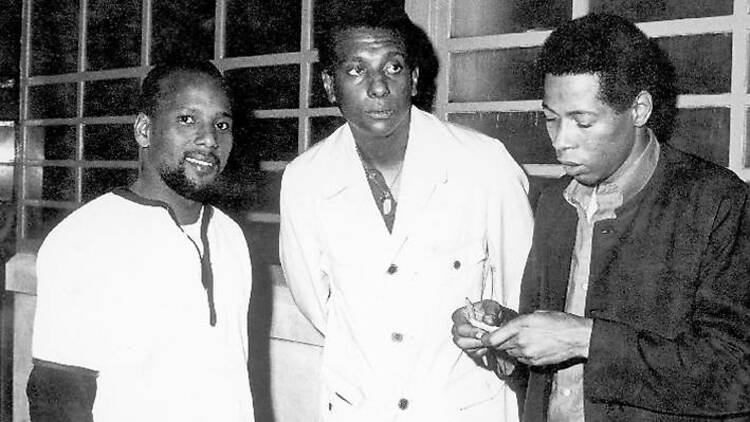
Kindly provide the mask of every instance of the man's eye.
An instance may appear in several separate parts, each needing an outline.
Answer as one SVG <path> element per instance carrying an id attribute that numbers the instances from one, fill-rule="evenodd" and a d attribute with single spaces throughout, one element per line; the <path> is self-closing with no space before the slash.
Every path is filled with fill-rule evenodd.
<path id="1" fill-rule="evenodd" d="M 217 122 L 216 124 L 216 128 L 222 131 L 226 131 L 230 129 L 231 127 L 230 123 L 226 122 Z"/>
<path id="2" fill-rule="evenodd" d="M 359 66 L 355 66 L 355 67 L 350 68 L 347 72 L 348 75 L 355 76 L 362 76 L 365 72 L 364 68 L 363 68 Z"/>
<path id="3" fill-rule="evenodd" d="M 577 122 L 577 126 L 580 128 L 585 129 L 590 128 L 592 125 L 592 123 L 584 122 Z"/>
<path id="4" fill-rule="evenodd" d="M 389 63 L 386 67 L 385 69 L 386 73 L 391 74 L 397 74 L 401 72 L 403 70 L 404 66 L 399 63 Z"/>
<path id="5" fill-rule="evenodd" d="M 179 116 L 178 117 L 178 122 L 184 124 L 194 124 L 195 122 L 195 120 L 193 116 L 189 115 L 181 115 Z"/>
<path id="6" fill-rule="evenodd" d="M 558 119 L 554 116 L 545 116 L 545 120 L 548 124 L 549 123 L 556 121 Z"/>

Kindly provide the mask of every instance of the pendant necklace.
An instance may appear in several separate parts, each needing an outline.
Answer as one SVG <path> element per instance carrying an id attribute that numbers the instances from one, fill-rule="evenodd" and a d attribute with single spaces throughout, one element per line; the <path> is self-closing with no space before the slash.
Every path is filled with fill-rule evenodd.
<path id="1" fill-rule="evenodd" d="M 393 179 L 390 184 L 386 181 L 383 175 L 383 180 L 386 184 L 386 189 L 383 190 L 381 198 L 381 202 L 384 215 L 390 215 L 392 211 L 393 200 L 393 196 L 392 191 L 400 176 L 403 166 L 403 162 L 402 162 L 395 177 Z"/>
<path id="2" fill-rule="evenodd" d="M 403 160 L 401 161 L 396 174 L 390 183 L 386 180 L 384 175 L 374 166 L 358 146 L 355 145 L 366 172 L 367 173 L 367 177 L 376 187 L 380 194 L 376 196 L 380 203 L 380 207 L 384 216 L 390 216 L 394 209 L 395 199 L 392 190 L 396 185 L 402 173 L 403 165 Z"/>

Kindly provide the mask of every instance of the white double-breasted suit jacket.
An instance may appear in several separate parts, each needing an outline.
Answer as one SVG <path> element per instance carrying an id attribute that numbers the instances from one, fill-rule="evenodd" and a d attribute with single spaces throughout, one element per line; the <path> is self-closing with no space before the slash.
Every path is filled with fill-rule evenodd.
<path id="1" fill-rule="evenodd" d="M 452 313 L 469 299 L 491 298 L 510 308 L 517 308 L 520 282 L 531 241 L 532 217 L 527 199 L 527 177 L 498 140 L 442 121 L 412 106 L 409 136 L 401 177 L 400 191 L 393 232 L 389 233 L 375 203 L 348 124 L 288 164 L 282 181 L 280 254 L 288 286 L 299 309 L 325 337 L 322 374 L 321 421 L 437 421 L 518 420 L 516 395 L 491 371 L 476 364 L 451 341 Z"/>

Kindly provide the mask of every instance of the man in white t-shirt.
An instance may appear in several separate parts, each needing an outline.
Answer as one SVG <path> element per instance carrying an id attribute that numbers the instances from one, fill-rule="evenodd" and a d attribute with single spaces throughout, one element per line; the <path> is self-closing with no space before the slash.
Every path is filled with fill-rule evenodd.
<path id="1" fill-rule="evenodd" d="M 247 367 L 248 350 L 247 315 L 251 286 L 251 267 L 246 241 L 239 227 L 221 211 L 205 203 L 232 149 L 232 120 L 229 94 L 220 72 L 209 62 L 154 67 L 144 81 L 133 134 L 141 149 L 139 178 L 128 188 L 120 188 L 94 199 L 63 220 L 46 238 L 37 257 L 38 297 L 33 340 L 34 365 L 27 388 L 32 421 L 205 421 L 248 422 L 254 419 Z"/>

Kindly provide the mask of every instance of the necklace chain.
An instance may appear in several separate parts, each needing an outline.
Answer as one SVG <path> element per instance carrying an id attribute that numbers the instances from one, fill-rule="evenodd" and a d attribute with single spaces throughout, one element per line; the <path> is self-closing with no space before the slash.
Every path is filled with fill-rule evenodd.
<path id="1" fill-rule="evenodd" d="M 380 180 L 374 174 L 379 173 L 382 179 L 386 186 L 381 186 L 381 188 L 385 188 L 388 190 L 392 190 L 402 173 L 404 161 L 403 158 L 400 163 L 396 174 L 390 183 L 386 179 L 384 174 L 374 166 L 369 158 L 359 147 L 355 142 L 355 147 L 359 156 L 363 163 L 368 176 L 371 180 L 375 181 L 376 184 L 380 185 Z"/>

